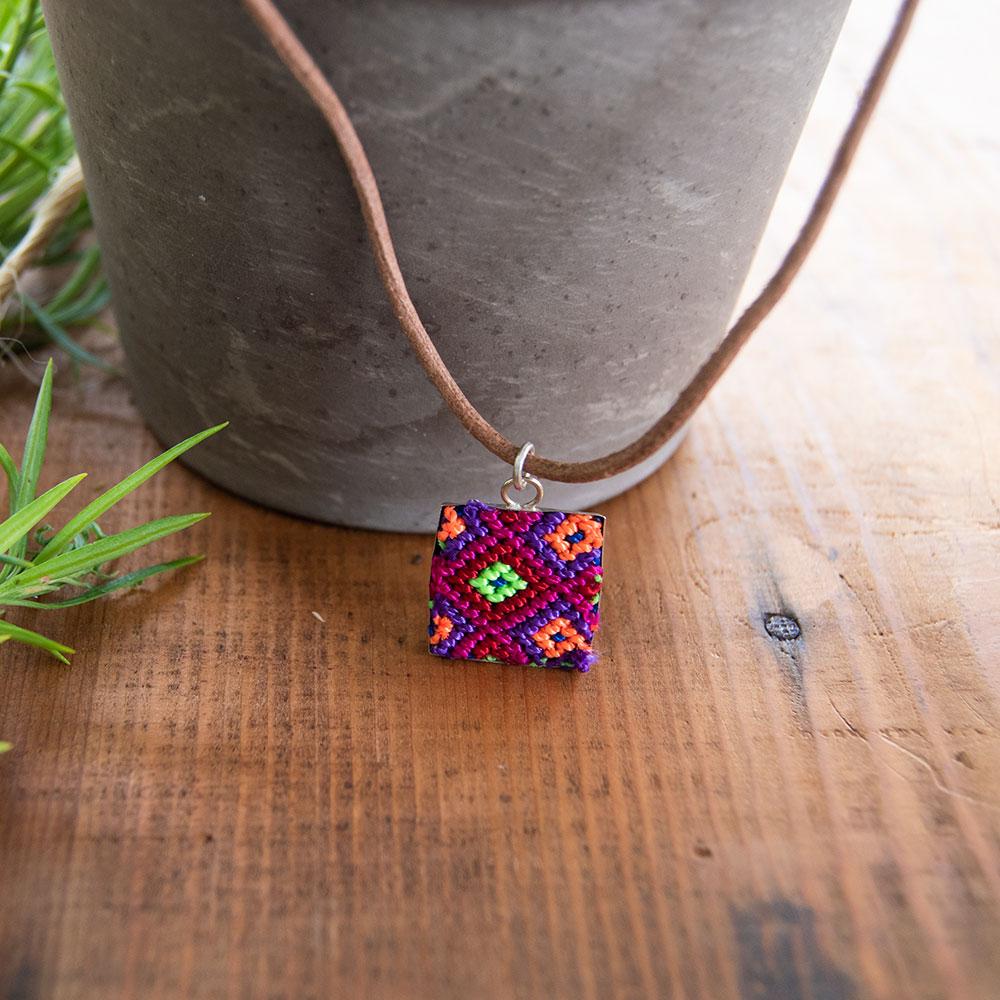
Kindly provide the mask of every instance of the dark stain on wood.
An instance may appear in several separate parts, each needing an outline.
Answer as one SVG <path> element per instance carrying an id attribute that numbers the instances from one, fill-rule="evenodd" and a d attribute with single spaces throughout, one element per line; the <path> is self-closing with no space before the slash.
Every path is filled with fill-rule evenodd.
<path id="1" fill-rule="evenodd" d="M 745 908 L 731 907 L 731 919 L 737 947 L 740 994 L 742 1000 L 850 1000 L 858 995 L 854 982 L 823 950 L 817 939 L 814 910 L 785 899 L 778 898 L 754 903 Z"/>
<path id="2" fill-rule="evenodd" d="M 26 960 L 14 967 L 11 971 L 9 980 L 4 983 L 2 970 L 0 970 L 0 996 L 5 1000 L 36 1000 L 39 996 L 38 984 L 39 980 L 38 969 L 35 964 Z"/>

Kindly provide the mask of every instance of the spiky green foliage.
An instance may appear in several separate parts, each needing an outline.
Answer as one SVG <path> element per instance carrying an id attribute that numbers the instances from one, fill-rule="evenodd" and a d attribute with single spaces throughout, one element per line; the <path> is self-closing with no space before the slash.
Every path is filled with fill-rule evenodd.
<path id="1" fill-rule="evenodd" d="M 98 519 L 177 457 L 226 426 L 222 424 L 194 435 L 153 459 L 87 504 L 57 531 L 45 524 L 47 517 L 85 478 L 84 474 L 73 476 L 39 495 L 37 489 L 45 455 L 52 396 L 52 362 L 48 364 L 39 391 L 19 466 L 4 446 L 0 443 L 0 470 L 6 478 L 10 516 L 0 524 L 0 643 L 15 641 L 37 647 L 66 664 L 72 648 L 7 621 L 4 616 L 9 608 L 56 609 L 82 604 L 137 585 L 154 575 L 200 561 L 200 556 L 187 557 L 120 574 L 112 568 L 116 559 L 193 525 L 209 515 L 201 513 L 165 517 L 109 535 L 98 525 Z M 59 599 L 46 599 L 58 593 Z"/>
<path id="2" fill-rule="evenodd" d="M 6 257 L 28 230 L 37 201 L 49 188 L 61 168 L 72 158 L 75 148 L 55 70 L 51 47 L 37 0 L 0 0 L 0 257 Z M 96 247 L 80 248 L 80 238 L 91 226 L 90 211 L 85 199 L 61 228 L 49 246 L 39 266 L 69 273 L 41 303 L 22 293 L 18 314 L 0 334 L 29 345 L 52 340 L 76 362 L 108 367 L 106 363 L 78 345 L 67 331 L 92 321 L 108 304 L 109 290 L 101 272 L 100 252 Z M 0 342 L 0 358 L 6 351 Z"/>

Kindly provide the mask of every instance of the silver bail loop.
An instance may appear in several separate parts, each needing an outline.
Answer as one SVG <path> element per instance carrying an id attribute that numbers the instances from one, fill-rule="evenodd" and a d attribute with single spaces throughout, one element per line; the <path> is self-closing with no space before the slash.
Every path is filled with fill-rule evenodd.
<path id="1" fill-rule="evenodd" d="M 515 490 L 519 492 L 524 490 L 526 484 L 524 470 L 524 465 L 527 458 L 534 450 L 534 445 L 530 442 L 525 442 L 516 457 L 513 466 L 513 481 Z"/>
<path id="2" fill-rule="evenodd" d="M 540 481 L 530 473 L 524 471 L 524 466 L 527 458 L 534 450 L 534 445 L 530 442 L 526 442 L 518 452 L 513 465 L 513 476 L 502 485 L 500 492 L 501 499 L 509 509 L 518 510 L 534 510 L 543 498 L 544 490 Z M 511 498 L 510 491 L 512 487 L 518 494 L 530 486 L 534 491 L 534 496 L 529 502 L 522 504 Z"/>

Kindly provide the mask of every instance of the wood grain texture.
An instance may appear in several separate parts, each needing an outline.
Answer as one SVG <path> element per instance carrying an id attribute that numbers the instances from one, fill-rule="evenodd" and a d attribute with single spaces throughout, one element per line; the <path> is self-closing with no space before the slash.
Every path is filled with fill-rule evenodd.
<path id="1" fill-rule="evenodd" d="M 468 998 L 609 997 L 980 1000 L 1000 995 L 1000 467 L 996 82 L 983 79 L 1000 15 L 980 2 L 976 29 L 962 28 L 944 0 L 929 0 L 830 232 L 787 302 L 709 401 L 669 467 L 605 509 L 610 522 L 601 664 L 587 677 L 438 661 L 423 653 L 428 538 L 361 533 L 300 522 L 238 502 L 177 467 L 151 483 L 108 524 L 203 508 L 215 515 L 162 552 L 205 551 L 208 563 L 119 599 L 51 615 L 16 616 L 80 648 L 70 669 L 8 644 L 0 649 L 0 734 L 17 745 L 0 763 L 0 995 L 11 998 Z M 119 384 L 75 388 L 64 378 L 57 396 L 48 481 L 87 468 L 95 491 L 155 452 Z M 881 25 L 874 4 L 854 13 L 774 223 L 762 269 L 792 229 Z M 0 369 L 0 439 L 19 446 L 33 392 L 12 368 Z M 800 639 L 772 639 L 764 618 L 781 611 L 801 623 Z"/>

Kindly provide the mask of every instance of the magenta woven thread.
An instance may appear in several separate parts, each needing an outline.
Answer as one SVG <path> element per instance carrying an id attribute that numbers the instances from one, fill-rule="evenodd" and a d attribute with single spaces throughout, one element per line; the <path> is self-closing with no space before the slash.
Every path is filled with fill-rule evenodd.
<path id="1" fill-rule="evenodd" d="M 470 500 L 467 504 L 442 507 L 431 568 L 429 641 L 432 654 L 452 659 L 479 660 L 587 671 L 597 658 L 591 647 L 600 620 L 604 518 L 598 515 L 549 511 L 513 510 Z"/>

